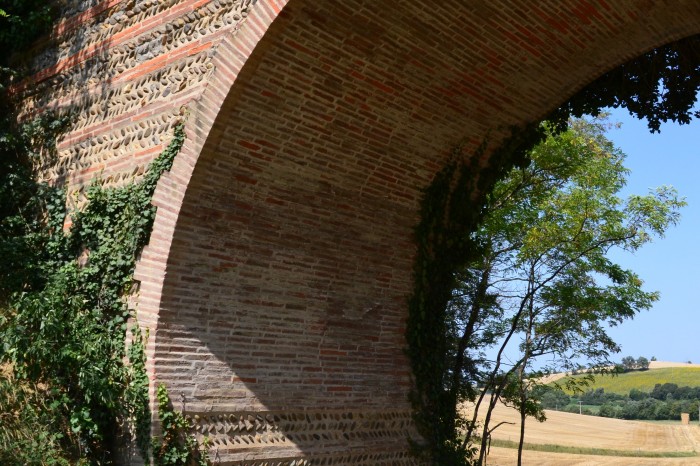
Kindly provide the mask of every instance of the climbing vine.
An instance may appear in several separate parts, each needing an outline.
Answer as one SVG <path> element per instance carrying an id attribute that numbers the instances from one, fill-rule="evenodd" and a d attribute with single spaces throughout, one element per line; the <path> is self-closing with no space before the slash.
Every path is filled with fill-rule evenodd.
<path id="1" fill-rule="evenodd" d="M 124 299 L 134 291 L 133 273 L 136 259 L 149 238 L 155 214 L 151 199 L 160 175 L 170 167 L 185 138 L 182 124 L 176 126 L 171 144 L 153 161 L 140 181 L 116 188 L 104 188 L 97 183 L 88 187 L 81 210 L 67 213 L 65 192 L 37 181 L 37 167 L 50 163 L 55 154 L 55 140 L 71 123 L 71 115 L 58 117 L 48 112 L 25 123 L 18 123 L 17 115 L 21 97 L 8 90 L 25 75 L 34 42 L 49 31 L 58 14 L 57 3 L 40 0 L 0 0 L 0 46 L 14 52 L 0 57 L 0 255 L 0 365 L 0 463 L 4 465 L 46 464 L 111 464 L 124 434 L 133 432 L 142 457 L 147 460 L 153 447 L 150 436 L 149 383 L 145 367 L 145 342 L 149 336 L 142 333 Z M 159 446 L 155 460 L 177 453 L 176 445 Z M 167 416 L 182 416 L 163 406 Z M 70 216 L 68 232 L 63 228 Z"/>
<path id="2" fill-rule="evenodd" d="M 5 262 L 0 269 L 0 340 L 2 426 L 11 426 L 0 433 L 0 464 L 66 464 L 86 458 L 93 463 L 109 463 L 120 425 L 134 424 L 141 453 L 147 456 L 149 420 L 143 341 L 147 337 L 132 325 L 132 341 L 127 349 L 126 340 L 131 314 L 124 299 L 133 289 L 134 262 L 149 237 L 155 213 L 150 201 L 158 179 L 170 166 L 185 137 L 181 126 L 176 127 L 173 140 L 140 182 L 106 190 L 96 184 L 88 188 L 84 209 L 72 214 L 72 227 L 65 233 L 65 192 L 34 182 L 35 145 L 38 140 L 48 141 L 66 123 L 48 117 L 44 124 L 16 127 L 5 88 L 17 73 L 3 59 L 0 105 L 0 250 Z M 425 193 L 416 237 L 415 288 L 410 300 L 407 339 L 416 384 L 412 398 L 417 411 L 416 422 L 427 443 L 423 448 L 434 464 L 459 465 L 469 461 L 456 449 L 459 429 L 454 413 L 457 401 L 466 394 L 452 391 L 448 382 L 451 365 L 445 308 L 454 285 L 454 271 L 479 254 L 479 246 L 469 236 L 480 220 L 484 196 L 511 165 L 526 163 L 526 153 L 541 137 L 537 124 L 518 130 L 497 150 L 489 153 L 490 166 L 485 170 L 477 165 L 487 146 L 468 156 L 459 148 Z M 569 114 L 590 113 L 606 105 L 625 106 L 638 115 L 648 117 L 652 130 L 668 118 L 687 123 L 699 82 L 700 49 L 697 36 L 653 51 L 601 77 L 560 108 L 552 117 L 564 126 Z M 0 43 L 4 49 L 25 49 L 54 19 L 47 2 L 40 0 L 4 0 L 0 2 Z M 180 448 L 190 442 L 171 432 L 187 428 L 183 420 L 167 408 L 167 393 L 158 391 L 165 436 L 156 458 L 186 458 Z"/>
<path id="3" fill-rule="evenodd" d="M 194 436 L 190 432 L 192 426 L 189 420 L 181 413 L 174 409 L 165 386 L 161 383 L 157 388 L 158 413 L 161 424 L 162 435 L 153 441 L 153 458 L 155 466 L 206 466 L 210 464 L 205 441 L 202 449 Z"/>
<path id="4" fill-rule="evenodd" d="M 498 148 L 491 150 L 486 143 L 473 154 L 466 154 L 459 146 L 425 192 L 421 206 L 421 219 L 415 231 L 417 251 L 414 267 L 414 289 L 409 301 L 409 314 L 406 333 L 409 357 L 415 379 L 411 400 L 414 406 L 415 422 L 425 442 L 416 446 L 417 452 L 433 465 L 465 465 L 473 463 L 474 448 L 465 453 L 461 448 L 458 403 L 473 396 L 472 387 L 460 385 L 459 392 L 452 386 L 454 342 L 450 340 L 448 329 L 451 324 L 447 309 L 455 283 L 455 273 L 480 254 L 479 246 L 470 235 L 482 218 L 485 197 L 499 179 L 512 167 L 528 163 L 527 152 L 544 137 L 539 124 L 534 124 L 518 129 Z M 659 131 L 660 123 L 670 120 L 683 124 L 698 116 L 693 110 L 700 87 L 700 36 L 693 36 L 653 50 L 610 71 L 583 89 L 546 118 L 557 131 L 566 131 L 570 116 L 599 113 L 604 107 L 624 107 L 640 118 L 647 118 L 650 131 Z M 490 164 L 486 169 L 478 165 L 488 149 Z"/>
<path id="5" fill-rule="evenodd" d="M 415 448 L 435 465 L 469 465 L 469 459 L 459 447 L 459 431 L 458 418 L 455 414 L 458 401 L 465 399 L 465 393 L 457 393 L 450 388 L 449 376 L 452 365 L 446 308 L 455 284 L 454 272 L 466 261 L 479 255 L 479 246 L 469 236 L 482 217 L 483 197 L 500 177 L 514 165 L 526 163 L 526 152 L 544 136 L 538 124 L 520 130 L 512 130 L 512 134 L 500 148 L 492 153 L 490 166 L 485 169 L 479 166 L 480 157 L 487 148 L 486 142 L 471 157 L 465 154 L 462 147 L 457 148 L 442 171 L 438 173 L 425 193 L 421 209 L 421 220 L 415 232 L 418 248 L 414 271 L 415 283 L 414 292 L 409 302 L 409 316 L 407 326 L 408 351 L 415 379 L 415 388 L 412 394 L 416 424 L 426 443 Z"/>
<path id="6" fill-rule="evenodd" d="M 127 351 L 126 336 L 131 315 L 125 300 L 134 287 L 133 274 L 136 259 L 148 240 L 155 215 L 151 200 L 159 176 L 169 169 L 184 140 L 183 126 L 177 125 L 170 145 L 152 162 L 141 181 L 116 188 L 104 188 L 95 183 L 87 189 L 85 206 L 72 214 L 72 225 L 67 233 L 62 227 L 66 218 L 65 195 L 61 190 L 39 185 L 31 199 L 43 208 L 3 218 L 2 230 L 12 232 L 11 225 L 32 221 L 34 226 L 24 235 L 3 237 L 8 241 L 41 245 L 41 253 L 32 258 L 31 279 L 19 284 L 9 281 L 4 291 L 7 301 L 0 317 L 1 360 L 11 367 L 13 377 L 19 382 L 31 384 L 49 408 L 42 413 L 60 450 L 55 456 L 70 460 L 85 458 L 96 464 L 109 464 L 115 453 L 115 446 L 122 431 L 119 426 L 134 425 L 142 455 L 148 455 L 150 417 L 142 335 L 134 323 L 132 341 Z"/>

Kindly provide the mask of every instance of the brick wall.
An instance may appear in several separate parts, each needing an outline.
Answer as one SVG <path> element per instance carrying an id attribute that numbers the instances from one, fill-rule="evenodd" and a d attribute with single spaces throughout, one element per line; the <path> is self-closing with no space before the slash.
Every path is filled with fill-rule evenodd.
<path id="1" fill-rule="evenodd" d="M 223 463 L 252 465 L 275 459 L 275 464 L 413 464 L 405 439 L 413 434 L 407 397 L 411 374 L 403 351 L 406 304 L 412 285 L 413 234 L 421 193 L 456 144 L 463 143 L 467 157 L 487 136 L 493 148 L 509 126 L 536 120 L 604 71 L 646 50 L 700 30 L 700 6 L 697 2 L 577 1 L 447 1 L 431 3 L 310 0 L 107 0 L 69 2 L 64 20 L 55 28 L 55 44 L 36 57 L 34 78 L 17 88 L 26 94 L 25 117 L 50 108 L 75 114 L 74 126 L 59 144 L 59 160 L 46 163 L 45 178 L 67 185 L 76 194 L 95 175 L 109 185 L 136 178 L 167 142 L 174 122 L 184 118 L 188 139 L 172 170 L 160 182 L 154 201 L 159 207 L 154 233 L 136 271 L 142 287 L 135 300 L 140 324 L 150 329 L 149 368 L 152 381 L 166 383 L 178 405 L 194 418 L 199 432 L 212 438 L 212 454 Z"/>

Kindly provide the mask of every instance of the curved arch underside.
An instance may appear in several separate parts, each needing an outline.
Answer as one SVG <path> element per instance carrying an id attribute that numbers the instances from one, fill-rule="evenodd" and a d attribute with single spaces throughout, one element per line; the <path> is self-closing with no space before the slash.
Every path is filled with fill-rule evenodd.
<path id="1" fill-rule="evenodd" d="M 154 353 L 155 381 L 165 383 L 176 397 L 183 394 L 186 411 L 195 416 L 200 432 L 210 437 L 221 461 L 237 464 L 260 464 L 275 459 L 277 464 L 414 464 L 406 439 L 414 435 L 408 396 L 412 382 L 403 339 L 407 299 L 412 289 L 413 230 L 422 193 L 457 144 L 463 144 L 466 158 L 487 138 L 494 148 L 511 127 L 537 120 L 605 71 L 656 46 L 700 31 L 700 2 L 577 1 L 482 1 L 446 0 L 442 2 L 293 0 L 286 5 L 252 50 L 240 72 L 227 81 L 213 79 L 200 105 L 188 118 L 188 132 L 203 145 L 187 163 L 194 168 L 177 218 L 162 285 Z M 242 60 L 224 45 L 215 52 L 219 64 Z M 228 89 L 217 88 L 218 82 L 233 82 Z M 255 8 L 268 8 L 262 0 Z"/>

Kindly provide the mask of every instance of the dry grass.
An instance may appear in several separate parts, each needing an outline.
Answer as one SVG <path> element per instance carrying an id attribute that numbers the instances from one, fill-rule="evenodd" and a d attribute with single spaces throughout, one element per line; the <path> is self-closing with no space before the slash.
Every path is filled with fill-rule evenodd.
<path id="1" fill-rule="evenodd" d="M 526 443 L 542 445 L 561 445 L 574 448 L 608 450 L 621 450 L 628 454 L 632 452 L 684 453 L 700 452 L 700 428 L 697 424 L 686 426 L 679 424 L 659 424 L 636 421 L 628 421 L 552 411 L 547 411 L 548 420 L 541 424 L 529 418 L 526 427 Z M 524 465 L 619 465 L 623 466 L 640 465 L 700 465 L 700 457 L 680 458 L 653 458 L 587 455 L 564 453 L 555 453 L 527 450 L 524 454 Z M 519 437 L 519 417 L 517 412 L 504 406 L 498 406 L 494 414 L 493 425 L 501 421 L 512 421 L 515 425 L 503 424 L 493 434 L 494 439 L 508 440 L 517 442 Z M 514 465 L 516 460 L 517 450 L 493 447 L 487 463 L 491 465 Z"/>
<path id="2" fill-rule="evenodd" d="M 527 466 L 649 466 L 697 466 L 700 462 L 698 457 L 686 458 L 652 458 L 603 456 L 591 455 L 580 455 L 542 452 L 526 450 L 523 455 L 523 464 Z M 516 457 L 517 450 L 505 448 L 493 448 L 486 462 L 486 466 L 513 466 L 517 464 Z"/>
<path id="3" fill-rule="evenodd" d="M 651 361 L 650 364 L 649 369 L 672 368 L 680 367 L 689 368 L 699 368 L 700 364 L 684 363 L 678 362 L 656 361 Z"/>
<path id="4" fill-rule="evenodd" d="M 550 444 L 529 444 L 525 443 L 523 447 L 526 450 L 532 450 L 553 453 L 563 453 L 579 455 L 587 455 L 608 456 L 631 457 L 666 458 L 687 457 L 697 457 L 697 453 L 693 452 L 667 452 L 655 451 L 633 450 L 615 450 L 584 447 L 575 447 Z M 518 448 L 518 442 L 496 439 L 492 439 L 491 446 L 501 447 L 514 449 Z"/>

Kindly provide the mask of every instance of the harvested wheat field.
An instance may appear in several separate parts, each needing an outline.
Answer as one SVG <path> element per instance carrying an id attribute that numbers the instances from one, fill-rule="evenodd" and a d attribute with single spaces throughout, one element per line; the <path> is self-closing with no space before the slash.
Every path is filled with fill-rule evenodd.
<path id="1" fill-rule="evenodd" d="M 551 453 L 526 450 L 523 454 L 523 465 L 528 466 L 656 466 L 699 466 L 700 458 L 696 457 L 680 458 L 644 458 L 589 455 L 579 455 L 560 453 Z M 511 466 L 517 464 L 516 458 L 517 450 L 506 448 L 492 448 L 491 452 L 486 461 L 486 466 Z"/>
<path id="2" fill-rule="evenodd" d="M 529 444 L 544 444 L 583 448 L 590 448 L 631 452 L 659 452 L 691 455 L 695 452 L 700 452 L 700 426 L 696 423 L 686 426 L 679 424 L 663 424 L 612 419 L 552 411 L 547 411 L 547 422 L 540 423 L 528 418 L 525 442 Z M 676 458 L 653 458 L 555 453 L 526 450 L 524 454 L 524 464 L 529 465 L 677 465 L 700 465 L 700 456 Z M 509 421 L 515 424 L 504 424 L 494 431 L 492 437 L 496 440 L 508 440 L 517 442 L 519 437 L 519 417 L 517 412 L 504 406 L 499 406 L 495 411 L 491 426 L 495 425 L 502 421 Z M 517 449 L 492 447 L 487 461 L 487 465 L 516 465 Z"/>

